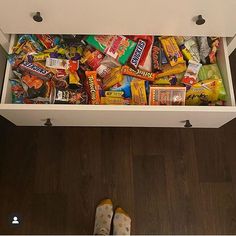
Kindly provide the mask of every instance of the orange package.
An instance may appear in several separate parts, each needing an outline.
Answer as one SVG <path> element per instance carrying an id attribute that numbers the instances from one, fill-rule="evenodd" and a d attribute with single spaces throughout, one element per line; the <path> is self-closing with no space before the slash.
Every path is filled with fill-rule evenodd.
<path id="1" fill-rule="evenodd" d="M 150 81 L 154 81 L 156 77 L 157 74 L 155 73 L 144 71 L 139 69 L 135 70 L 128 66 L 123 66 L 122 69 L 122 74 L 126 75 L 130 75 L 130 76 L 145 80 Z"/>
<path id="2" fill-rule="evenodd" d="M 100 100 L 99 85 L 97 79 L 97 72 L 95 71 L 87 71 L 85 72 L 86 76 L 86 83 L 87 91 L 89 98 L 89 103 L 95 105 L 100 104 Z"/>

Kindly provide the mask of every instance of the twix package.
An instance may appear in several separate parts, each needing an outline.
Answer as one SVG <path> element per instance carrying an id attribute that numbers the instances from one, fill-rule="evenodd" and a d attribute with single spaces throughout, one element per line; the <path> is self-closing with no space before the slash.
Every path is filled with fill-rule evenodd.
<path id="1" fill-rule="evenodd" d="M 167 57 L 171 66 L 174 66 L 180 63 L 183 63 L 184 61 L 183 56 L 180 50 L 174 37 L 162 37 L 158 38 L 160 39 L 162 46 Z"/>
<path id="2" fill-rule="evenodd" d="M 137 79 L 133 79 L 131 82 L 131 86 L 132 100 L 132 104 L 137 105 L 147 105 L 147 99 L 145 85 L 145 81 L 143 80 Z"/>
<path id="3" fill-rule="evenodd" d="M 136 70 L 133 69 L 128 66 L 123 66 L 122 69 L 122 74 L 126 75 L 130 75 L 130 76 L 145 80 L 150 81 L 154 81 L 156 76 L 156 73 L 149 72 L 138 69 Z"/>
<path id="4" fill-rule="evenodd" d="M 99 83 L 98 85 L 97 76 L 97 72 L 95 71 L 87 71 L 85 72 L 86 78 L 86 83 L 87 91 L 89 98 L 89 103 L 95 105 L 100 104 Z"/>

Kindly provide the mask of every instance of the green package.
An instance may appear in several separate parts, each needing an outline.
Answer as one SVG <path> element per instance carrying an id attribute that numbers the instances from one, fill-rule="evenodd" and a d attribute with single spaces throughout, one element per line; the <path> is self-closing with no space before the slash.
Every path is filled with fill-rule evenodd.
<path id="1" fill-rule="evenodd" d="M 224 101 L 228 100 L 227 99 L 227 95 L 224 87 L 223 80 L 221 74 L 221 73 L 217 64 L 210 64 L 208 65 L 203 65 L 200 69 L 199 73 L 198 74 L 198 80 L 201 81 L 212 79 L 216 79 L 221 81 L 221 85 L 219 89 L 219 95 L 218 99 Z"/>
<path id="2" fill-rule="evenodd" d="M 91 35 L 87 37 L 85 41 L 92 46 L 101 52 L 112 57 L 122 64 L 122 65 L 125 64 L 133 52 L 136 46 L 136 43 L 122 35 Z"/>

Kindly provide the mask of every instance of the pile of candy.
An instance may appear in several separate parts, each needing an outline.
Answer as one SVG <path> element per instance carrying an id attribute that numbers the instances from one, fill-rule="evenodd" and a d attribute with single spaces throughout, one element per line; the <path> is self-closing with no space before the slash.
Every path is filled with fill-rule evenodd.
<path id="1" fill-rule="evenodd" d="M 135 105 L 225 105 L 226 95 L 221 74 L 216 61 L 216 55 L 219 45 L 219 38 L 207 37 L 194 37 L 152 36 L 88 35 L 20 35 L 12 53 L 8 56 L 15 76 L 10 79 L 12 87 L 12 102 L 30 104 L 72 104 Z"/>

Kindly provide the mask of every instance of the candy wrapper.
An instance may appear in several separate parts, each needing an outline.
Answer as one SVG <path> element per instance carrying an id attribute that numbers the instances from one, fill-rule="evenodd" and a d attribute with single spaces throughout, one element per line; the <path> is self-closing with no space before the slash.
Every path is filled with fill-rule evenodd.
<path id="1" fill-rule="evenodd" d="M 50 58 L 46 58 L 46 67 L 57 69 L 71 70 L 69 71 L 74 72 L 76 72 L 77 71 L 79 66 L 79 62 L 77 61 L 62 59 Z"/>
<path id="2" fill-rule="evenodd" d="M 198 73 L 202 65 L 203 64 L 198 63 L 194 61 L 190 60 L 186 71 L 184 76 L 181 82 L 186 85 L 191 86 L 197 82 L 198 81 L 197 79 Z"/>
<path id="3" fill-rule="evenodd" d="M 144 80 L 136 79 L 136 78 L 131 81 L 131 86 L 132 100 L 132 104 L 135 105 L 147 105 L 147 99 L 145 86 L 145 82 Z"/>
<path id="4" fill-rule="evenodd" d="M 149 105 L 185 105 L 185 101 L 186 89 L 185 87 L 161 87 L 151 86 L 150 88 L 149 101 Z"/>
<path id="5" fill-rule="evenodd" d="M 218 49 L 219 45 L 219 38 L 215 37 L 197 37 L 198 42 L 200 50 L 200 56 L 202 64 L 209 64 L 216 63 L 216 53 Z"/>
<path id="6" fill-rule="evenodd" d="M 159 37 L 155 37 L 154 42 L 152 48 L 152 53 L 151 51 L 152 59 L 152 70 L 153 72 L 157 72 L 161 71 L 162 65 L 162 52 L 163 52 L 161 47 L 161 43 L 159 39 L 157 38 Z"/>
<path id="7" fill-rule="evenodd" d="M 23 75 L 21 79 L 21 82 L 27 97 L 27 98 L 32 99 L 41 97 L 45 101 L 49 101 L 50 98 L 53 85 L 51 81 L 46 81 L 36 76 L 27 74 L 29 75 Z"/>
<path id="8" fill-rule="evenodd" d="M 180 63 L 183 63 L 184 61 L 183 56 L 176 42 L 174 37 L 160 37 L 160 39 L 162 46 L 171 66 L 174 66 Z"/>
<path id="9" fill-rule="evenodd" d="M 167 76 L 176 75 L 174 74 L 179 74 L 186 71 L 187 67 L 186 68 L 186 63 L 182 63 L 180 64 L 179 64 L 175 66 L 173 66 L 173 67 L 168 64 L 162 66 L 162 70 L 163 72 L 157 74 L 156 77 L 157 79 L 160 78 Z"/>
<path id="10" fill-rule="evenodd" d="M 110 74 L 108 74 L 102 79 L 103 85 L 103 89 L 106 90 L 118 83 L 119 83 L 123 80 L 123 76 L 121 72 L 121 67 L 115 67 L 117 68 L 112 68 L 109 73 Z"/>
<path id="11" fill-rule="evenodd" d="M 155 85 L 164 85 L 173 86 L 177 84 L 178 82 L 178 80 L 177 75 L 170 75 L 172 76 L 167 76 L 156 79 L 153 83 Z"/>
<path id="12" fill-rule="evenodd" d="M 40 42 L 46 49 L 51 48 L 59 44 L 61 39 L 60 38 L 59 36 L 55 36 L 46 34 L 41 35 L 43 34 L 37 34 L 35 35 Z"/>
<path id="13" fill-rule="evenodd" d="M 100 103 L 100 88 L 97 79 L 97 72 L 95 71 L 87 71 L 85 72 L 86 78 L 86 86 L 89 99 L 89 103 L 95 105 L 101 104 Z"/>
<path id="14" fill-rule="evenodd" d="M 116 97 L 120 98 L 124 97 L 124 92 L 122 91 L 105 91 L 105 97 Z"/>
<path id="15" fill-rule="evenodd" d="M 25 92 L 20 81 L 16 80 L 10 80 L 11 85 L 12 97 L 12 103 L 15 104 L 22 104 L 24 103 L 25 93 Z"/>
<path id="16" fill-rule="evenodd" d="M 150 81 L 154 81 L 156 77 L 156 74 L 151 72 L 144 71 L 139 69 L 135 70 L 127 66 L 123 66 L 122 69 L 122 74 L 131 76 L 137 78 Z"/>
<path id="17" fill-rule="evenodd" d="M 18 66 L 17 71 L 24 75 L 32 75 L 36 76 L 45 80 L 48 80 L 52 78 L 53 77 L 53 73 L 51 71 L 41 64 L 36 62 L 32 63 L 25 61 L 24 61 Z"/>
<path id="18" fill-rule="evenodd" d="M 98 50 L 112 57 L 122 64 L 125 64 L 135 49 L 136 43 L 130 40 L 124 36 L 118 35 L 91 35 L 86 38 L 86 42 L 97 49 Z"/>
<path id="19" fill-rule="evenodd" d="M 221 80 L 211 79 L 210 80 L 206 80 L 199 82 L 195 84 L 187 91 L 186 96 L 186 105 L 209 105 L 218 101 L 221 96 L 220 93 L 222 93 L 221 89 L 223 84 Z"/>
<path id="20" fill-rule="evenodd" d="M 119 97 L 101 97 L 101 105 L 129 105 L 130 103 L 130 99 L 127 99 Z"/>
<path id="21" fill-rule="evenodd" d="M 125 75 L 127 76 L 124 76 L 122 81 L 116 84 L 112 87 L 111 86 L 110 90 L 115 91 L 123 91 L 124 93 L 124 97 L 127 98 L 131 98 L 131 84 L 130 84 L 133 78 L 134 77 L 129 76 Z"/>
<path id="22" fill-rule="evenodd" d="M 83 64 L 85 61 L 91 69 L 95 71 L 100 66 L 102 61 L 104 57 L 104 53 L 103 55 L 100 51 L 96 50 L 92 50 L 89 48 L 87 48 L 84 52 Z"/>

